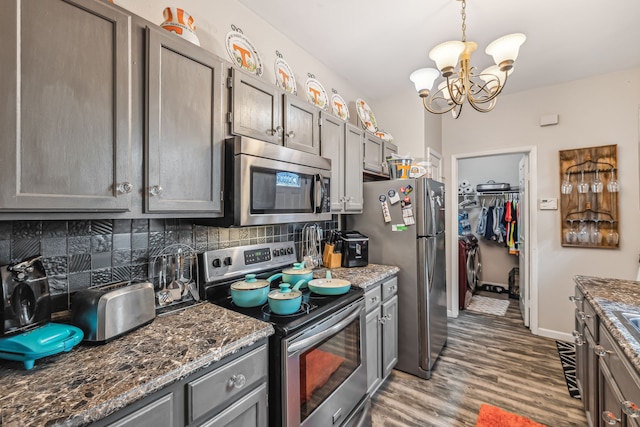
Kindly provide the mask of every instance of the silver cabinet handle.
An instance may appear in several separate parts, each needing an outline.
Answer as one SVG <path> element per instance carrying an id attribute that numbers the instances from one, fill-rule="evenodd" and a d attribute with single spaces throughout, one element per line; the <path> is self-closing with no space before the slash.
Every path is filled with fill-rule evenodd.
<path id="1" fill-rule="evenodd" d="M 374 296 L 370 298 L 370 300 L 373 304 L 374 303 L 378 301 L 378 296 Z"/>
<path id="2" fill-rule="evenodd" d="M 242 374 L 235 374 L 231 376 L 227 382 L 227 387 L 230 388 L 242 388 L 246 383 L 246 377 Z"/>
<path id="3" fill-rule="evenodd" d="M 622 421 L 618 418 L 612 412 L 608 411 L 603 411 L 602 414 L 602 418 L 605 423 L 609 425 L 614 425 Z"/>
<path id="4" fill-rule="evenodd" d="M 574 341 L 576 345 L 577 346 L 581 346 L 585 343 L 584 338 L 584 336 L 577 331 L 575 329 L 572 333 L 572 334 L 574 337 Z"/>
<path id="5" fill-rule="evenodd" d="M 130 182 L 124 182 L 117 185 L 117 191 L 122 194 L 127 194 L 132 192 L 134 187 L 133 186 Z"/>
<path id="6" fill-rule="evenodd" d="M 575 302 L 579 302 L 583 301 L 583 298 L 578 297 L 574 296 L 570 296 L 569 299 L 570 301 Z"/>
<path id="7" fill-rule="evenodd" d="M 286 135 L 289 139 L 293 139 L 295 137 L 295 133 L 292 131 L 288 131 Z"/>
<path id="8" fill-rule="evenodd" d="M 157 196 L 162 194 L 164 190 L 160 185 L 155 185 L 150 188 L 149 192 L 151 196 Z"/>
<path id="9" fill-rule="evenodd" d="M 621 402 L 621 406 L 622 410 L 628 417 L 632 418 L 636 418 L 640 417 L 640 410 L 638 406 L 634 403 L 631 401 L 626 400 L 628 401 L 625 401 Z"/>
<path id="10" fill-rule="evenodd" d="M 594 347 L 594 352 L 597 356 L 601 357 L 605 357 L 608 354 L 612 353 L 611 351 L 607 350 L 601 345 L 598 345 Z"/>
<path id="11" fill-rule="evenodd" d="M 581 311 L 577 313 L 581 319 L 581 320 L 585 320 L 591 318 L 592 316 L 585 313 Z"/>
<path id="12" fill-rule="evenodd" d="M 389 292 L 395 292 L 396 290 L 396 285 L 391 285 L 393 286 L 389 286 L 388 289 Z"/>

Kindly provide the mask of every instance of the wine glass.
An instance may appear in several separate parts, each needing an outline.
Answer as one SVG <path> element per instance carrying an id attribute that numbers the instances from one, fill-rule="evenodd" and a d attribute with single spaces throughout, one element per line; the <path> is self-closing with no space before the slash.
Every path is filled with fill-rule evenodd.
<path id="1" fill-rule="evenodd" d="M 565 178 L 561 185 L 561 193 L 564 194 L 570 194 L 572 191 L 573 186 L 570 180 L 569 174 L 568 170 L 567 170 Z"/>
<path id="2" fill-rule="evenodd" d="M 599 172 L 596 168 L 596 173 L 595 178 L 592 182 L 591 185 L 591 189 L 593 193 L 601 193 L 603 189 L 603 183 L 601 179 L 599 177 Z"/>
<path id="3" fill-rule="evenodd" d="M 584 179 L 584 171 L 582 171 L 581 176 L 581 180 L 577 186 L 579 194 L 580 193 L 588 193 L 589 189 L 589 185 Z"/>
<path id="4" fill-rule="evenodd" d="M 597 245 L 601 244 L 603 236 L 598 227 L 598 221 L 596 221 L 594 225 L 592 231 L 591 229 L 590 240 L 591 244 Z"/>
<path id="5" fill-rule="evenodd" d="M 587 229 L 587 224 L 583 221 L 581 220 L 580 230 L 578 233 L 578 241 L 581 243 L 588 243 L 589 241 L 589 233 Z"/>
<path id="6" fill-rule="evenodd" d="M 608 244 L 615 245 L 617 244 L 619 240 L 619 236 L 617 232 L 613 230 L 613 220 L 610 221 L 610 227 L 608 232 L 606 236 L 606 241 Z"/>
<path id="7" fill-rule="evenodd" d="M 574 243 L 578 240 L 578 236 L 574 225 L 574 220 L 569 220 L 570 224 L 570 229 L 566 231 L 565 238 L 567 242 L 568 243 Z"/>
<path id="8" fill-rule="evenodd" d="M 617 192 L 619 192 L 620 188 L 619 184 L 616 178 L 615 172 L 615 168 L 612 168 L 611 173 L 611 178 L 608 183 L 607 186 L 608 191 L 612 193 Z"/>

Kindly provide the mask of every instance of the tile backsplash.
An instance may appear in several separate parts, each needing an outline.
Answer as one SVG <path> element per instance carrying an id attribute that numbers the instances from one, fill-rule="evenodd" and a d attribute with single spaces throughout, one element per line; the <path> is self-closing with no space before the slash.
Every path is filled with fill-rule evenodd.
<path id="1" fill-rule="evenodd" d="M 300 242 L 303 223 L 237 228 L 223 228 L 194 225 L 189 221 L 173 219 L 143 219 L 117 220 L 102 220 L 0 221 L 0 265 L 4 265 L 40 254 L 46 270 L 55 311 L 63 311 L 69 308 L 70 296 L 73 292 L 93 286 L 122 281 L 147 279 L 149 259 L 160 253 L 166 246 L 179 243 L 191 246 L 199 253 L 209 250 L 252 244 L 292 241 Z M 337 220 L 318 223 L 326 230 L 337 229 Z"/>

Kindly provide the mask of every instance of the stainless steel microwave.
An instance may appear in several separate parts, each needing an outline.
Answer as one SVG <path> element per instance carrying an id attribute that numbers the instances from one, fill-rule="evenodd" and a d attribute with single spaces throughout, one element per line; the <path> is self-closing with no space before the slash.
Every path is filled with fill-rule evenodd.
<path id="1" fill-rule="evenodd" d="M 224 195 L 225 217 L 216 223 L 222 226 L 246 226 L 330 220 L 330 190 L 331 160 L 317 155 L 246 137 L 236 136 L 225 141 L 225 186 Z"/>

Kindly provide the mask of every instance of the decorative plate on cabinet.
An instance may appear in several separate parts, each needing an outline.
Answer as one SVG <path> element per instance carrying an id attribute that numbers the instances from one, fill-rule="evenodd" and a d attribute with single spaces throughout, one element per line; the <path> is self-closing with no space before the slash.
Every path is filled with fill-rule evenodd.
<path id="1" fill-rule="evenodd" d="M 335 115 L 343 120 L 348 121 L 349 119 L 349 111 L 346 103 L 342 97 L 338 94 L 333 94 L 331 98 L 331 102 L 332 110 Z"/>
<path id="2" fill-rule="evenodd" d="M 308 78 L 305 84 L 305 88 L 306 96 L 307 101 L 316 106 L 324 110 L 328 109 L 328 97 L 326 92 L 324 88 L 319 81 L 314 78 Z"/>
<path id="3" fill-rule="evenodd" d="M 195 33 L 196 27 L 193 17 L 183 9 L 179 8 L 167 7 L 163 11 L 163 16 L 165 21 L 159 25 L 166 30 L 172 32 L 185 39 L 199 46 L 200 46 L 199 39 Z"/>
<path id="4" fill-rule="evenodd" d="M 393 139 L 392 135 L 382 130 L 379 130 L 379 129 L 374 132 L 376 136 L 377 136 L 386 142 L 391 142 L 394 140 Z"/>
<path id="5" fill-rule="evenodd" d="M 366 102 L 363 99 L 359 98 L 356 101 L 356 111 L 364 129 L 374 134 L 377 130 L 377 122 L 375 116 Z"/>
<path id="6" fill-rule="evenodd" d="M 283 58 L 279 57 L 275 59 L 274 67 L 276 79 L 276 85 L 280 88 L 291 94 L 295 95 L 297 94 L 296 81 L 293 72 L 287 63 Z"/>
<path id="7" fill-rule="evenodd" d="M 241 33 L 231 30 L 226 36 L 226 48 L 229 56 L 235 65 L 248 72 L 257 76 L 262 76 L 263 72 L 263 65 L 259 54 L 250 41 Z"/>

